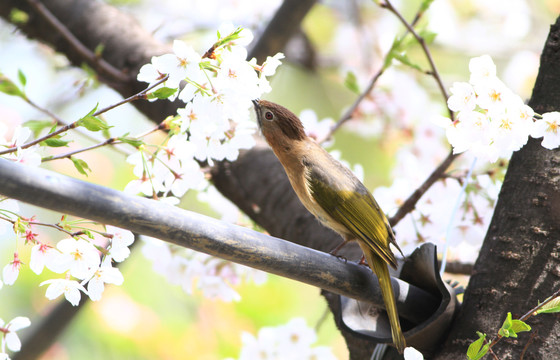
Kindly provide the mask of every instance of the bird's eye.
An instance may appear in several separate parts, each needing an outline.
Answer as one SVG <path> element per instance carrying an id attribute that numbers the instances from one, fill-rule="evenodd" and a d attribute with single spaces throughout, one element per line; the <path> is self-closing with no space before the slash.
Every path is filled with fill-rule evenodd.
<path id="1" fill-rule="evenodd" d="M 268 111 L 265 114 L 265 119 L 268 120 L 272 120 L 274 118 L 274 114 L 272 112 Z"/>

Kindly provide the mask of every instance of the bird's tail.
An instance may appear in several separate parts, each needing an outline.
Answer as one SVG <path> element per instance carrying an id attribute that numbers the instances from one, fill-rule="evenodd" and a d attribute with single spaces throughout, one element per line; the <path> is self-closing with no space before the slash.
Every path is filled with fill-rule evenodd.
<path id="1" fill-rule="evenodd" d="M 384 301 L 390 324 L 393 342 L 400 354 L 403 353 L 406 343 L 404 336 L 402 332 L 396 306 L 395 296 L 394 295 L 387 263 L 366 246 L 361 246 L 361 247 L 369 265 L 378 278 L 379 283 Z"/>

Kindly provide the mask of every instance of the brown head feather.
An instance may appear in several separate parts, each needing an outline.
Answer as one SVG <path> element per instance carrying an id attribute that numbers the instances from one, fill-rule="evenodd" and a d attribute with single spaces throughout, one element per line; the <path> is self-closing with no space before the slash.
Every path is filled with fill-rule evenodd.
<path id="1" fill-rule="evenodd" d="M 306 136 L 303 125 L 297 116 L 289 110 L 282 106 L 265 100 L 259 100 L 258 102 L 259 110 L 257 110 L 257 114 L 261 128 L 264 132 L 266 126 L 263 126 L 263 122 L 267 121 L 264 117 L 267 111 L 273 112 L 274 117 L 273 122 L 281 131 L 285 136 L 292 140 L 304 140 Z"/>

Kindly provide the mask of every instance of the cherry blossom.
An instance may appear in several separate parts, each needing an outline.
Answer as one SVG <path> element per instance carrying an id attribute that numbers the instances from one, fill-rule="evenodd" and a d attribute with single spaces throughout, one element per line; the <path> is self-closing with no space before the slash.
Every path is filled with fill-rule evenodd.
<path id="1" fill-rule="evenodd" d="M 58 242 L 57 248 L 63 254 L 58 260 L 60 268 L 67 269 L 71 275 L 79 279 L 84 279 L 90 277 L 93 272 L 99 267 L 100 261 L 100 257 L 96 248 L 88 241 L 81 239 L 68 238 Z"/>
<path id="2" fill-rule="evenodd" d="M 449 98 L 447 102 L 449 108 L 454 111 L 471 111 L 475 109 L 476 103 L 476 95 L 473 86 L 469 83 L 461 82 L 457 82 L 453 84 L 450 90 L 452 94 Z"/>
<path id="3" fill-rule="evenodd" d="M 49 300 L 53 300 L 64 294 L 65 298 L 74 306 L 78 305 L 81 298 L 80 291 L 85 292 L 83 293 L 88 294 L 86 289 L 78 282 L 74 280 L 64 279 L 53 279 L 42 282 L 39 286 L 48 285 L 46 292 L 46 296 Z"/>
<path id="4" fill-rule="evenodd" d="M 331 118 L 327 118 L 320 120 L 315 112 L 311 109 L 306 109 L 301 111 L 299 117 L 303 124 L 307 135 L 312 138 L 319 142 L 326 139 L 326 138 L 330 133 L 331 129 L 334 124 L 334 120 Z M 323 145 L 328 146 L 328 143 Z"/>
<path id="5" fill-rule="evenodd" d="M 481 83 L 486 83 L 487 81 L 495 79 L 497 72 L 496 67 L 492 59 L 489 55 L 483 55 L 479 57 L 472 58 L 469 63 L 470 78 L 469 81 L 472 84 L 477 85 Z"/>
<path id="6" fill-rule="evenodd" d="M 129 256 L 130 252 L 129 246 L 134 242 L 134 234 L 127 230 L 112 226 L 106 225 L 106 231 L 114 236 L 111 239 L 111 245 L 109 250 L 109 254 L 111 258 L 117 262 L 122 262 Z"/>
<path id="7" fill-rule="evenodd" d="M 412 347 L 406 347 L 403 354 L 405 360 L 423 360 L 424 358 L 421 352 Z"/>
<path id="8" fill-rule="evenodd" d="M 532 127 L 531 132 L 531 136 L 535 138 L 543 138 L 542 142 L 542 146 L 548 149 L 554 149 L 560 146 L 560 112 L 550 112 L 542 115 L 542 119 L 536 121 Z"/>
<path id="9" fill-rule="evenodd" d="M 30 261 L 29 265 L 32 271 L 38 275 L 40 275 L 44 269 L 45 265 L 50 269 L 52 263 L 57 261 L 59 252 L 48 244 L 37 241 L 35 245 L 32 247 Z M 56 265 L 53 266 L 56 267 Z"/>
<path id="10" fill-rule="evenodd" d="M 88 282 L 88 286 L 87 288 L 89 297 L 92 301 L 96 301 L 100 300 L 103 292 L 105 283 L 118 285 L 122 285 L 124 279 L 119 269 L 111 266 L 110 258 L 103 262 L 103 263 L 96 271 L 93 276 Z"/>
<path id="11" fill-rule="evenodd" d="M 196 72 L 200 70 L 199 65 L 202 57 L 190 46 L 183 41 L 175 40 L 173 44 L 173 54 L 165 54 L 156 59 L 157 71 L 161 73 L 168 74 L 169 78 L 166 82 L 166 86 L 173 88 L 177 88 L 180 82 L 186 78 L 192 77 Z"/>
<path id="12" fill-rule="evenodd" d="M 6 324 L 4 324 L 4 320 L 0 319 L 0 333 L 3 333 L 1 350 L 5 356 L 6 348 L 12 351 L 20 351 L 21 347 L 21 342 L 16 332 L 27 327 L 31 325 L 29 318 L 25 317 L 18 316 Z M 6 354 L 6 360 L 8 358 Z M 0 356 L 2 355 L 0 352 Z"/>
<path id="13" fill-rule="evenodd" d="M 22 265 L 17 252 L 16 253 L 15 251 L 13 260 L 9 263 L 3 268 L 3 280 L 5 284 L 9 285 L 13 285 L 17 279 Z"/>
<path id="14" fill-rule="evenodd" d="M 11 153 L 7 155 L 7 158 L 21 164 L 37 167 L 41 164 L 41 155 L 37 151 L 41 148 L 38 146 L 34 146 L 27 148 L 23 149 L 18 147 L 15 153 Z"/>

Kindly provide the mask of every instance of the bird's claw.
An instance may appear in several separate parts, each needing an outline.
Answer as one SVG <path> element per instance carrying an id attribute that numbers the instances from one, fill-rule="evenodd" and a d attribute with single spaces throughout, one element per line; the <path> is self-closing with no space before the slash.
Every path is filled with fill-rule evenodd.
<path id="1" fill-rule="evenodd" d="M 330 252 L 329 254 L 333 256 L 334 256 L 339 259 L 344 260 L 345 263 L 349 262 L 347 261 L 349 260 L 345 257 L 341 255 L 335 254 L 337 253 Z"/>

